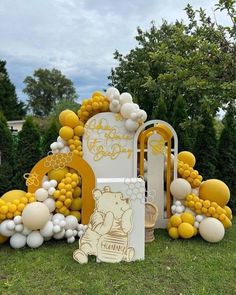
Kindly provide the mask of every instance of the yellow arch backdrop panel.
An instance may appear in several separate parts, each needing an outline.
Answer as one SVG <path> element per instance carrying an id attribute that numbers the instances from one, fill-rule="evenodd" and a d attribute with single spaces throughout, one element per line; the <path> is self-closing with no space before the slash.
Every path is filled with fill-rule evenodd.
<path id="1" fill-rule="evenodd" d="M 42 159 L 35 165 L 31 171 L 27 176 L 28 176 L 26 183 L 28 187 L 28 192 L 33 193 L 39 188 L 41 187 L 42 180 L 45 174 L 47 174 L 50 170 L 59 168 L 68 167 L 75 169 L 80 175 L 82 179 L 82 224 L 88 224 L 90 217 L 93 212 L 95 204 L 92 192 L 95 187 L 95 176 L 93 171 L 89 164 L 84 160 L 78 156 L 71 153 L 67 154 L 53 154 L 46 157 Z"/>

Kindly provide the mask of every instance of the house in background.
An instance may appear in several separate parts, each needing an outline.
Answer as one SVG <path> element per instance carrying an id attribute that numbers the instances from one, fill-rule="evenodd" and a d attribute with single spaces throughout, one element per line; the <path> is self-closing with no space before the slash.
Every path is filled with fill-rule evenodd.
<path id="1" fill-rule="evenodd" d="M 22 127 L 25 121 L 26 120 L 16 120 L 14 121 L 7 121 L 8 126 L 12 133 L 12 134 L 16 134 L 23 129 L 22 128 Z"/>

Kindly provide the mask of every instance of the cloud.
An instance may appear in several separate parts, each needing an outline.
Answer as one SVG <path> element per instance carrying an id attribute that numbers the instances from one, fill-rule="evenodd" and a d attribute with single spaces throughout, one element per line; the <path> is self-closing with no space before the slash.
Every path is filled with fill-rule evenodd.
<path id="1" fill-rule="evenodd" d="M 81 98 L 89 96 L 93 90 L 106 88 L 108 83 L 107 77 L 112 66 L 116 64 L 113 58 L 113 52 L 117 49 L 123 53 L 127 52 L 136 45 L 134 38 L 137 26 L 147 29 L 151 20 L 155 20 L 156 24 L 160 25 L 163 19 L 173 22 L 177 19 L 186 19 L 183 9 L 188 2 L 193 3 L 195 8 L 201 6 L 211 13 L 211 9 L 216 1 L 193 1 L 183 0 L 179 1 L 169 0 L 164 1 L 148 0 L 133 0 L 129 1 L 123 0 L 116 1 L 104 0 L 95 1 L 89 0 L 1 0 L 0 5 L 0 38 L 1 42 L 0 53 L 0 59 L 7 59 L 7 66 L 12 80 L 16 86 L 19 97 L 25 99 L 22 90 L 24 86 L 22 82 L 27 75 L 31 75 L 36 68 L 58 68 L 73 81 Z M 221 15 L 221 22 L 226 22 L 226 18 Z"/>

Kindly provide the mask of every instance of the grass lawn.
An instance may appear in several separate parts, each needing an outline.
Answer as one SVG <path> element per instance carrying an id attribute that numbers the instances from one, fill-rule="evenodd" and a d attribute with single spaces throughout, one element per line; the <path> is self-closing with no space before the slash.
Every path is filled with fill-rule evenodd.
<path id="1" fill-rule="evenodd" d="M 108 264 L 102 263 L 98 265 L 92 257 L 87 265 L 80 265 L 72 259 L 72 252 L 78 247 L 77 242 L 69 245 L 64 241 L 51 241 L 46 243 L 40 248 L 35 250 L 27 248 L 19 250 L 13 250 L 7 245 L 0 246 L 0 294 L 20 294 L 24 295 L 31 294 L 42 294 L 46 295 L 53 294 L 84 294 L 88 295 L 103 294 L 133 294 L 194 294 L 198 295 L 205 294 L 236 294 L 236 224 L 226 234 L 224 240 L 218 244 L 210 244 L 205 242 L 199 237 L 189 240 L 182 240 L 172 241 L 164 230 L 156 230 L 156 241 L 146 246 L 146 260 L 132 263 Z"/>

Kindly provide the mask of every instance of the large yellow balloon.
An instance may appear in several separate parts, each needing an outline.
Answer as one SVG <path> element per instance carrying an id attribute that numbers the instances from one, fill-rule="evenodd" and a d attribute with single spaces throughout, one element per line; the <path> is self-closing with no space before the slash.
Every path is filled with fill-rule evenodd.
<path id="1" fill-rule="evenodd" d="M 62 127 L 59 131 L 59 134 L 61 138 L 67 141 L 68 140 L 73 138 L 74 134 L 74 132 L 72 128 L 68 126 L 66 126 Z"/>
<path id="2" fill-rule="evenodd" d="M 187 151 L 183 151 L 179 153 L 178 156 L 178 160 L 184 162 L 184 163 L 189 165 L 190 167 L 194 167 L 195 163 L 196 163 L 196 159 L 194 155 L 191 152 Z"/>
<path id="3" fill-rule="evenodd" d="M 199 193 L 199 197 L 204 200 L 208 200 L 212 202 L 216 202 L 219 206 L 224 207 L 228 202 L 230 198 L 230 192 L 228 186 L 223 182 L 217 179 L 210 179 L 203 182 L 200 187 Z"/>
<path id="4" fill-rule="evenodd" d="M 61 168 L 50 170 L 48 173 L 49 180 L 52 180 L 53 179 L 57 181 L 58 183 L 65 177 L 66 173 L 70 172 L 69 171 L 68 168 L 64 167 L 66 168 Z"/>
<path id="5" fill-rule="evenodd" d="M 59 116 L 59 121 L 62 126 L 66 126 L 66 119 L 67 115 L 72 113 L 73 115 L 73 111 L 67 109 L 63 111 L 62 111 Z"/>
<path id="6" fill-rule="evenodd" d="M 73 112 L 70 113 L 65 116 L 65 126 L 70 126 L 68 127 L 75 128 L 79 123 L 79 119 L 77 115 Z"/>
<path id="7" fill-rule="evenodd" d="M 0 198 L 2 199 L 6 202 L 11 202 L 17 199 L 19 199 L 25 196 L 26 192 L 25 192 L 21 190 L 12 190 L 7 192 Z"/>
<path id="8" fill-rule="evenodd" d="M 184 222 L 180 224 L 178 228 L 178 232 L 181 237 L 185 239 L 189 239 L 189 238 L 193 237 L 194 233 L 194 228 L 191 224 Z"/>

